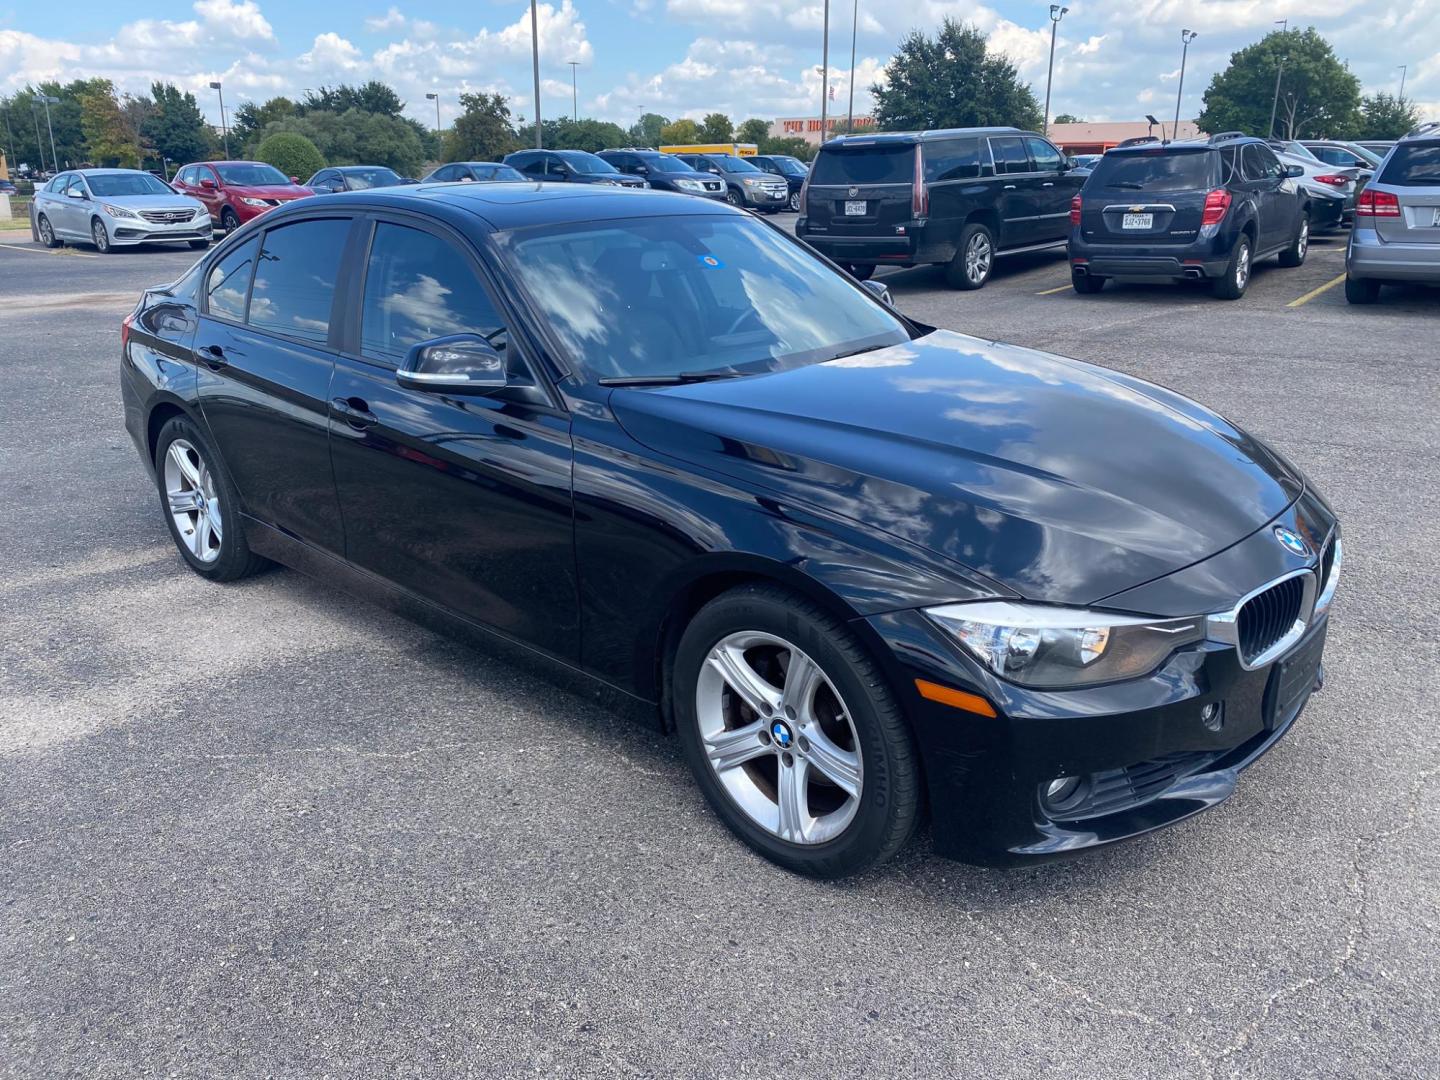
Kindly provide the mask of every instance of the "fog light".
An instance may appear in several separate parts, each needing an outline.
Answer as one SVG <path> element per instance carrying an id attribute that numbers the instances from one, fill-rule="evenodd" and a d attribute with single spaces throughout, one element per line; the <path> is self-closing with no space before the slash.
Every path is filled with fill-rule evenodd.
<path id="1" fill-rule="evenodd" d="M 1209 730 L 1213 732 L 1218 732 L 1224 727 L 1224 716 L 1223 703 L 1213 702 L 1203 707 L 1200 716 L 1202 724 Z"/>
<path id="2" fill-rule="evenodd" d="M 1074 793 L 1079 787 L 1080 777 L 1076 776 L 1060 778 L 1051 782 L 1047 787 L 1045 796 L 1047 801 L 1062 802 Z"/>
<path id="3" fill-rule="evenodd" d="M 1080 806 L 1085 800 L 1089 791 L 1088 777 L 1079 775 L 1058 778 L 1040 785 L 1040 802 L 1045 812 L 1052 817 L 1058 817 Z"/>

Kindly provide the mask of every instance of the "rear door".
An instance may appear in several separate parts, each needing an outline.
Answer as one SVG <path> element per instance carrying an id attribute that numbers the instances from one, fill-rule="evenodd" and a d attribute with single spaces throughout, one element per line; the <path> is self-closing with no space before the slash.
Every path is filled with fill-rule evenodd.
<path id="1" fill-rule="evenodd" d="M 897 227 L 908 225 L 913 216 L 912 207 L 916 143 L 887 141 L 825 149 L 818 155 L 811 174 L 805 210 L 810 228 L 834 236 L 895 236 Z"/>
<path id="2" fill-rule="evenodd" d="M 1289 239 L 1293 229 L 1294 199 L 1291 193 L 1284 189 L 1282 179 L 1278 174 L 1279 162 L 1267 147 L 1257 143 L 1246 143 L 1241 148 L 1241 174 L 1244 187 L 1255 195 L 1258 218 L 1258 248 L 1267 251 L 1281 245 Z"/>
<path id="3" fill-rule="evenodd" d="M 1220 184 L 1215 172 L 1219 154 L 1208 149 L 1184 150 L 1159 148 L 1136 151 L 1113 151 L 1102 156 L 1084 187 L 1081 231 L 1085 240 L 1096 243 L 1149 245 L 1166 244 L 1187 245 L 1195 240 L 1201 227 L 1206 194 Z"/>
<path id="4" fill-rule="evenodd" d="M 1399 214 L 1381 214 L 1370 219 L 1383 240 L 1415 244 L 1440 244 L 1440 139 L 1400 143 L 1383 166 L 1375 185 L 1377 189 L 1393 195 L 1399 203 Z"/>
<path id="5" fill-rule="evenodd" d="M 1025 246 L 1039 241 L 1039 176 L 1035 173 L 1023 138 L 1019 136 L 993 136 L 988 139 L 999 184 L 998 211 L 1001 223 L 1001 233 L 996 245 L 1002 249 Z"/>

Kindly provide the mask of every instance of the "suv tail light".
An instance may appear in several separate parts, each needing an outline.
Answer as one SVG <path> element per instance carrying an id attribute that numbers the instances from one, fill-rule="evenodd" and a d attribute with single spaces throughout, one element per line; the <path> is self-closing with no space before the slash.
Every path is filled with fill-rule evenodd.
<path id="1" fill-rule="evenodd" d="M 1072 226 L 1079 226 L 1081 222 L 1082 200 L 1080 195 L 1076 194 L 1072 198 L 1070 205 L 1069 216 L 1069 221 Z"/>
<path id="2" fill-rule="evenodd" d="M 1330 174 L 1316 175 L 1313 179 L 1317 182 L 1339 187 L 1345 186 L 1351 182 L 1351 178 L 1346 176 Z"/>
<path id="3" fill-rule="evenodd" d="M 914 177 L 912 189 L 912 218 L 921 218 L 928 215 L 928 189 L 924 177 L 924 164 L 921 144 L 917 142 L 914 149 Z"/>
<path id="4" fill-rule="evenodd" d="M 1224 218 L 1232 204 L 1232 195 L 1227 189 L 1219 188 L 1208 193 L 1205 200 L 1202 218 L 1202 226 L 1218 225 Z"/>
<path id="5" fill-rule="evenodd" d="M 1356 216 L 1377 217 L 1400 217 L 1400 212 L 1398 196 L 1394 193 L 1366 188 L 1359 196 L 1355 212 Z"/>

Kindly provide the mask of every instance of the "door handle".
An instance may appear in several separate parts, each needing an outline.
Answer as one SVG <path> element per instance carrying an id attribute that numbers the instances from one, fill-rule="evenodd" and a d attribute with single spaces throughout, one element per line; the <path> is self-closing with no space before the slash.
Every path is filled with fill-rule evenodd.
<path id="1" fill-rule="evenodd" d="M 207 345 L 198 350 L 201 360 L 213 370 L 217 370 L 227 365 L 228 361 L 221 346 L 217 345 Z"/>
<path id="2" fill-rule="evenodd" d="M 1003 185 L 1003 190 L 1016 190 L 1016 184 L 1008 184 Z"/>
<path id="3" fill-rule="evenodd" d="M 366 402 L 360 398 L 332 398 L 331 408 L 338 415 L 344 418 L 345 422 L 354 428 L 361 429 L 371 426 L 378 422 L 378 417 L 370 411 Z"/>
<path id="4" fill-rule="evenodd" d="M 1054 182 L 1045 182 L 1040 185 L 1044 188 L 1049 188 L 1054 187 Z"/>

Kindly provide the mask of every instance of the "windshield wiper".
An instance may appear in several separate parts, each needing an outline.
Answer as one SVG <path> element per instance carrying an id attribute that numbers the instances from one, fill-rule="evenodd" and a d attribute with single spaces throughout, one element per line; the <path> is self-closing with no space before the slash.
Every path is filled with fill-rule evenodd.
<path id="1" fill-rule="evenodd" d="M 890 347 L 889 345 L 881 344 L 874 344 L 840 352 L 828 358 L 827 362 L 846 358 Z"/>
<path id="2" fill-rule="evenodd" d="M 677 385 L 743 377 L 753 373 L 729 370 L 719 370 L 708 372 L 685 372 L 673 374 L 640 375 L 602 378 L 597 380 L 598 385 L 610 387 L 658 385 Z"/>
<path id="3" fill-rule="evenodd" d="M 1126 182 L 1117 182 L 1104 185 L 1107 189 L 1118 189 L 1143 190 L 1143 185 L 1138 183 Z"/>

